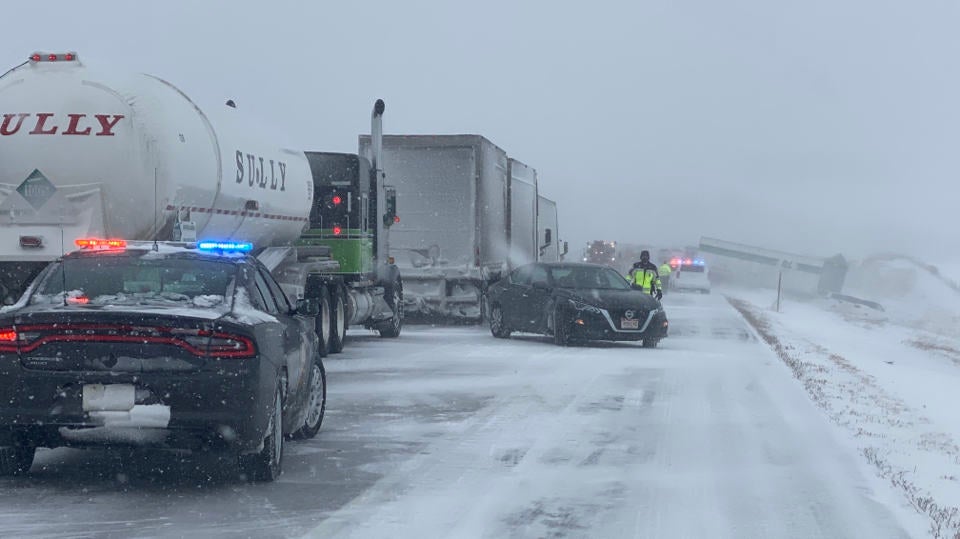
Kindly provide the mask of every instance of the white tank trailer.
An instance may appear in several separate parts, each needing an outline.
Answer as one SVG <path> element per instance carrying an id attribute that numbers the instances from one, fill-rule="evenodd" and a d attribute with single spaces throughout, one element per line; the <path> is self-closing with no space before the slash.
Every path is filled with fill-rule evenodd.
<path id="1" fill-rule="evenodd" d="M 387 289 L 401 289 L 397 269 L 384 263 L 372 265 L 366 275 L 345 274 L 332 254 L 339 236 L 304 244 L 300 239 L 323 219 L 316 196 L 326 178 L 316 176 L 305 152 L 285 149 L 260 136 L 262 126 L 244 120 L 232 102 L 213 108 L 201 108 L 178 88 L 163 79 L 143 74 L 121 74 L 87 67 L 74 53 L 38 53 L 0 78 L 0 291 L 6 304 L 15 299 L 46 264 L 74 248 L 75 238 L 95 237 L 188 242 L 200 239 L 252 241 L 260 259 L 272 270 L 291 299 L 314 298 L 319 301 L 318 331 L 334 351 L 340 351 L 348 324 L 360 324 L 398 334 L 403 307 L 393 308 L 385 296 Z M 353 183 L 375 191 L 363 200 L 383 200 L 377 165 L 355 168 L 371 175 Z M 379 101 L 373 116 L 374 131 L 379 132 L 383 106 Z"/>

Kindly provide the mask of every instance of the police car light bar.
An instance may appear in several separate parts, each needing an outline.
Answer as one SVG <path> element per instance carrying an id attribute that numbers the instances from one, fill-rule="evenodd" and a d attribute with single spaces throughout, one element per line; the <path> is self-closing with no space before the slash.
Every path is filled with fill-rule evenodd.
<path id="1" fill-rule="evenodd" d="M 197 243 L 197 249 L 204 251 L 229 252 L 250 252 L 253 248 L 253 244 L 249 242 L 210 241 L 202 241 Z"/>
<path id="2" fill-rule="evenodd" d="M 81 238 L 75 240 L 76 246 L 82 249 L 99 250 L 122 250 L 126 248 L 127 244 L 126 240 L 120 239 Z"/>

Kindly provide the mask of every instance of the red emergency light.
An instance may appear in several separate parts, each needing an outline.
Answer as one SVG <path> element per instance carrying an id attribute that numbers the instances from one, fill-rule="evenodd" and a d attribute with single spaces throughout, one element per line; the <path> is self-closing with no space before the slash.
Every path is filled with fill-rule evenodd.
<path id="1" fill-rule="evenodd" d="M 121 250 L 126 248 L 127 244 L 126 240 L 120 239 L 79 238 L 75 240 L 76 246 L 82 249 L 105 250 Z"/>
<path id="2" fill-rule="evenodd" d="M 340 205 L 342 202 L 342 197 L 338 195 L 334 195 L 332 198 L 332 203 L 335 205 Z"/>
<path id="3" fill-rule="evenodd" d="M 332 230 L 333 234 L 336 236 L 337 236 L 341 235 L 342 231 L 342 228 L 339 226 L 334 226 Z"/>
<path id="4" fill-rule="evenodd" d="M 395 215 L 394 218 L 394 223 L 400 223 L 400 217 L 399 215 Z"/>
<path id="5" fill-rule="evenodd" d="M 44 53 L 36 52 L 29 57 L 29 60 L 37 63 L 46 61 L 51 62 L 65 61 L 69 62 L 74 61 L 77 59 L 76 53 L 70 52 L 60 54 L 54 53 Z"/>
<path id="6" fill-rule="evenodd" d="M 66 299 L 67 303 L 73 304 L 84 305 L 88 304 L 90 300 L 87 296 L 77 296 L 75 297 L 69 297 Z"/>

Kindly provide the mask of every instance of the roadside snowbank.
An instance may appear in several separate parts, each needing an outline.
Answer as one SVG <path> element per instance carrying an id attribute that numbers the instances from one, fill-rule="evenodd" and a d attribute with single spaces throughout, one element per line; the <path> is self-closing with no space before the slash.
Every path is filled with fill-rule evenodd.
<path id="1" fill-rule="evenodd" d="M 731 291 L 727 297 L 800 380 L 812 399 L 834 422 L 849 433 L 860 453 L 876 468 L 878 475 L 890 482 L 916 511 L 928 517 L 932 537 L 960 537 L 960 408 L 960 346 L 945 331 L 947 324 L 930 324 L 937 309 L 949 305 L 950 298 L 939 296 L 930 274 L 899 264 L 885 266 L 891 271 L 885 276 L 878 276 L 877 283 L 894 274 L 901 283 L 905 275 L 914 275 L 914 296 L 895 298 L 895 292 L 887 295 L 886 313 L 829 300 L 785 301 L 779 314 L 770 310 L 770 292 Z M 923 305 L 927 298 L 940 298 L 940 305 Z"/>

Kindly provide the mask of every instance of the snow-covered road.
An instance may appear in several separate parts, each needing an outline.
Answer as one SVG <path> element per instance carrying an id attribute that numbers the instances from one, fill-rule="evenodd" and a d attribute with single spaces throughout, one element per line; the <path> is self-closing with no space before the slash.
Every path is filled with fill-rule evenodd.
<path id="1" fill-rule="evenodd" d="M 237 483 L 227 467 L 198 458 L 151 452 L 57 450 L 40 452 L 30 477 L 0 480 L 0 537 L 60 536 L 321 537 L 718 537 L 887 538 L 913 536 L 914 529 L 888 488 L 872 476 L 849 442 L 810 401 L 800 384 L 721 297 L 669 296 L 666 302 L 673 335 L 654 351 L 630 343 L 558 348 L 544 338 L 521 336 L 501 342 L 479 328 L 408 328 L 397 342 L 355 332 L 346 352 L 327 361 L 329 389 L 328 414 L 318 439 L 288 445 L 284 476 L 272 485 Z"/>

